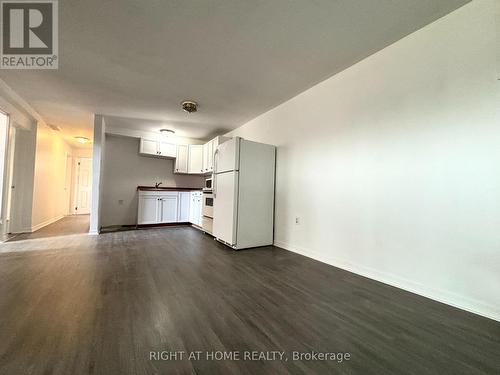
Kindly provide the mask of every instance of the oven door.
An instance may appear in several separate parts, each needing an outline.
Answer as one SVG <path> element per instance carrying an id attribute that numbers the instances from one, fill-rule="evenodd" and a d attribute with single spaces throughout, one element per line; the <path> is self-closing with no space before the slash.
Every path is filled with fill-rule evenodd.
<path id="1" fill-rule="evenodd" d="M 202 212 L 204 216 L 208 217 L 213 218 L 213 204 L 214 200 L 213 195 L 212 193 L 204 193 L 203 196 Z"/>

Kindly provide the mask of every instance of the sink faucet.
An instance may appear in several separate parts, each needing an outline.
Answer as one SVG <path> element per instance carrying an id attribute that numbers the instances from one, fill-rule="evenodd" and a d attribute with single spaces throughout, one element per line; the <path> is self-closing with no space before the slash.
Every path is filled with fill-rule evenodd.
<path id="1" fill-rule="evenodd" d="M 163 183 L 161 182 L 156 182 L 155 184 L 155 188 L 157 188 Z"/>

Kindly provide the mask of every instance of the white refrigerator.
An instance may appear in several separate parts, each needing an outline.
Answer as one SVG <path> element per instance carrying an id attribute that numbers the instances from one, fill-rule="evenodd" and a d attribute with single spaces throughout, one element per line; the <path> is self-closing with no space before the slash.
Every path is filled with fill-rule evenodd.
<path id="1" fill-rule="evenodd" d="M 213 225 L 213 235 L 219 241 L 237 250 L 246 248 L 273 245 L 274 217 L 275 168 L 276 150 L 275 146 L 245 140 L 239 137 L 235 137 L 217 146 L 214 158 L 214 171 L 213 184 L 214 188 Z"/>

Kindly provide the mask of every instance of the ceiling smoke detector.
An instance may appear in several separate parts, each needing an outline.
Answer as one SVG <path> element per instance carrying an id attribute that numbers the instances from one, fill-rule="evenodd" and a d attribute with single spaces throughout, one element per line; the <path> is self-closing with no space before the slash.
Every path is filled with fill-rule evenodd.
<path id="1" fill-rule="evenodd" d="M 185 112 L 192 113 L 197 111 L 197 107 L 198 105 L 196 102 L 187 100 L 181 103 L 182 108 Z"/>

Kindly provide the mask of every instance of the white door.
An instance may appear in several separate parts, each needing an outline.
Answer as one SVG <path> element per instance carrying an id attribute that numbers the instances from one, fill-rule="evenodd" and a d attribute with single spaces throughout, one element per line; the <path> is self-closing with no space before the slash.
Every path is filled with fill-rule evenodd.
<path id="1" fill-rule="evenodd" d="M 203 145 L 189 145 L 189 160 L 188 173 L 197 174 L 203 173 Z"/>
<path id="2" fill-rule="evenodd" d="M 160 198 L 161 206 L 161 211 L 160 215 L 161 219 L 160 223 L 172 223 L 177 222 L 178 218 L 178 194 L 173 194 L 169 195 L 165 195 Z"/>
<path id="3" fill-rule="evenodd" d="M 140 144 L 140 153 L 145 154 L 153 155 L 157 155 L 159 150 L 158 149 L 158 142 L 153 140 L 143 139 L 141 139 Z"/>
<path id="4" fill-rule="evenodd" d="M 159 155 L 165 157 L 175 158 L 176 156 L 177 150 L 177 146 L 174 144 L 169 143 L 161 141 L 159 145 Z"/>
<path id="5" fill-rule="evenodd" d="M 239 152 L 240 138 L 235 137 L 230 140 L 219 145 L 214 157 L 214 165 L 215 173 L 220 173 L 239 169 Z"/>
<path id="6" fill-rule="evenodd" d="M 179 192 L 179 201 L 178 218 L 177 222 L 189 222 L 190 216 L 190 192 Z"/>
<path id="7" fill-rule="evenodd" d="M 175 173 L 188 173 L 188 146 L 186 145 L 177 145 L 177 154 L 175 164 Z"/>
<path id="8" fill-rule="evenodd" d="M 138 224 L 155 224 L 159 222 L 159 210 L 160 202 L 158 196 L 140 196 L 138 204 Z"/>
<path id="9" fill-rule="evenodd" d="M 236 228 L 237 206 L 238 172 L 226 172 L 228 173 L 218 174 L 215 181 L 213 218 L 213 235 L 217 238 L 222 240 L 231 245 L 236 245 Z"/>
<path id="10" fill-rule="evenodd" d="M 75 198 L 76 196 L 75 211 L 76 214 L 89 214 L 91 205 L 92 181 L 92 159 L 88 158 L 77 158 L 76 174 L 77 178 L 76 185 L 76 191 Z"/>

